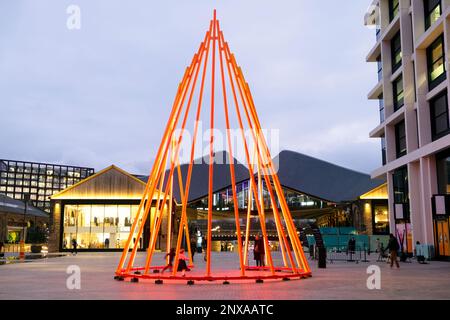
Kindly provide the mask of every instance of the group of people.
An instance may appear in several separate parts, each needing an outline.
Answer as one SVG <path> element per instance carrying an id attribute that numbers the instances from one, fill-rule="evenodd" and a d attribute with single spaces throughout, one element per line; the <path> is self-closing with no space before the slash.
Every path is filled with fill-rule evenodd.
<path id="1" fill-rule="evenodd" d="M 185 273 L 186 271 L 190 271 L 187 265 L 188 258 L 185 254 L 185 250 L 181 249 L 178 256 L 178 266 L 177 271 L 181 271 L 182 273 L 182 277 L 185 277 Z M 166 266 L 162 269 L 161 273 L 164 273 L 169 268 L 171 272 L 173 267 L 173 262 L 176 255 L 176 251 L 175 248 L 171 248 L 169 252 L 165 255 L 164 259 L 168 258 L 168 262 Z M 193 251 L 192 253 L 192 257 L 194 255 Z"/>

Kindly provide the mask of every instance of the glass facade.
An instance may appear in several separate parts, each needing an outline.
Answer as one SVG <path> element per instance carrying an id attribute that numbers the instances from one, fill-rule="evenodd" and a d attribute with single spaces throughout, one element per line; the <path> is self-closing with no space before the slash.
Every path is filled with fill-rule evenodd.
<path id="1" fill-rule="evenodd" d="M 428 80 L 428 81 L 430 91 L 446 79 L 445 61 L 443 36 L 442 35 L 436 39 L 427 49 Z"/>
<path id="2" fill-rule="evenodd" d="M 63 249 L 68 249 L 72 248 L 72 240 L 76 238 L 79 249 L 117 249 L 124 248 L 126 242 L 129 236 L 130 228 L 137 213 L 138 205 L 124 204 L 64 204 L 63 237 L 63 241 L 62 245 Z M 152 217 L 154 213 L 154 208 L 152 208 Z M 140 243 L 142 243 L 142 239 L 139 239 Z"/>
<path id="3" fill-rule="evenodd" d="M 22 200 L 28 195 L 33 206 L 45 211 L 50 212 L 50 196 L 69 187 L 78 182 L 88 177 L 94 173 L 94 169 L 88 168 L 48 164 L 6 160 L 0 159 L 0 193 L 17 200 Z"/>
<path id="4" fill-rule="evenodd" d="M 319 209 L 325 207 L 326 203 L 322 201 L 300 193 L 286 189 L 283 189 L 285 198 L 290 210 L 311 209 Z M 228 188 L 213 194 L 213 211 L 233 211 L 234 209 L 232 187 Z M 249 180 L 236 184 L 238 205 L 239 210 L 248 208 L 248 194 L 250 181 Z M 270 196 L 264 180 L 263 185 L 263 197 L 264 209 L 271 209 L 272 207 Z M 207 210 L 208 206 L 208 196 L 191 204 L 190 207 L 201 210 Z M 253 200 L 251 210 L 257 210 L 257 206 L 255 200 Z M 277 200 L 277 207 L 280 208 L 280 205 Z"/>

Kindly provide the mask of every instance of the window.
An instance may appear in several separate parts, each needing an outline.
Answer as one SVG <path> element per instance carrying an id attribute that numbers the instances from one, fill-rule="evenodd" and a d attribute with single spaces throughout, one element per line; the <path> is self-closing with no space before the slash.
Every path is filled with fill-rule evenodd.
<path id="1" fill-rule="evenodd" d="M 408 192 L 409 194 L 408 183 L 408 174 L 407 167 L 405 166 L 403 167 L 398 169 L 394 171 L 393 176 L 394 201 L 394 203 L 398 204 L 403 203 L 408 203 L 409 201 L 409 197 Z"/>
<path id="2" fill-rule="evenodd" d="M 391 51 L 392 69 L 392 73 L 394 73 L 402 64 L 402 56 L 401 43 L 401 39 L 400 32 L 398 32 L 393 38 L 391 41 Z"/>
<path id="3" fill-rule="evenodd" d="M 405 122 L 404 120 L 396 125 L 395 124 L 395 128 L 396 148 L 397 158 L 403 156 L 407 153 L 406 140 Z"/>
<path id="4" fill-rule="evenodd" d="M 415 64 L 413 61 L 413 67 L 414 75 L 413 79 L 414 89 L 414 101 L 417 102 L 417 94 L 416 79 L 416 73 Z"/>
<path id="5" fill-rule="evenodd" d="M 448 150 L 436 155 L 436 165 L 438 184 L 438 193 L 441 194 L 450 194 L 450 151 Z"/>
<path id="6" fill-rule="evenodd" d="M 385 120 L 385 114 L 384 103 L 383 96 L 382 94 L 378 97 L 379 103 L 380 120 L 380 123 L 383 123 Z"/>
<path id="7" fill-rule="evenodd" d="M 443 37 L 442 35 L 434 41 L 427 49 L 428 78 L 429 90 L 431 90 L 439 84 L 446 79 L 445 65 L 444 48 L 444 44 Z"/>
<path id="8" fill-rule="evenodd" d="M 445 90 L 443 93 L 434 98 L 430 102 L 431 127 L 432 133 L 432 137 L 433 141 L 438 139 L 446 135 L 450 132 L 449 120 L 447 94 Z"/>
<path id="9" fill-rule="evenodd" d="M 383 76 L 382 73 L 382 62 L 381 57 L 380 55 L 377 59 L 378 75 L 378 81 L 381 81 Z"/>
<path id="10" fill-rule="evenodd" d="M 381 139 L 381 143 L 382 159 L 382 164 L 383 166 L 386 165 L 387 162 L 386 157 L 386 140 L 384 136 Z"/>
<path id="11" fill-rule="evenodd" d="M 399 76 L 393 83 L 393 91 L 394 107 L 394 111 L 396 111 L 400 109 L 404 104 L 404 100 L 403 83 L 402 76 Z"/>
<path id="12" fill-rule="evenodd" d="M 389 0 L 389 14 L 390 22 L 393 21 L 395 17 L 396 17 L 399 12 L 399 0 Z"/>
<path id="13" fill-rule="evenodd" d="M 425 30 L 427 30 L 433 23 L 437 21 L 442 14 L 441 0 L 424 0 L 425 20 Z"/>

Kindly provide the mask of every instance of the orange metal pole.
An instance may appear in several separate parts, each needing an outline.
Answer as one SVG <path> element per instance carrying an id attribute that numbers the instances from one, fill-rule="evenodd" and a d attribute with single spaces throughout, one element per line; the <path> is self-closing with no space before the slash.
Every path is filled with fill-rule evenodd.
<path id="1" fill-rule="evenodd" d="M 257 167 L 258 181 L 259 197 L 260 205 L 262 209 L 262 216 L 265 222 L 265 205 L 264 201 L 263 182 L 261 176 L 260 162 L 257 159 Z M 268 246 L 271 245 L 265 242 L 264 241 L 265 251 L 266 252 L 268 252 Z M 268 256 L 266 253 L 265 258 L 265 264 L 267 265 Z M 267 237 L 269 236 L 267 235 L 266 235 Z"/>
<path id="2" fill-rule="evenodd" d="M 265 144 L 265 140 L 260 138 L 258 141 L 261 141 L 263 149 L 265 149 L 267 160 L 273 173 L 274 183 L 276 189 L 279 197 L 282 208 L 283 214 L 287 222 L 288 230 L 290 234 L 291 240 L 294 245 L 294 252 L 296 255 L 301 257 L 296 259 L 299 260 L 299 264 L 305 270 L 309 271 L 309 267 L 306 261 L 306 258 L 299 242 L 298 236 L 287 206 L 282 190 L 281 186 L 279 183 L 267 145 Z M 235 61 L 233 56 L 231 61 L 234 63 L 240 79 L 241 81 L 240 86 L 243 86 L 246 96 L 247 100 L 249 101 L 248 106 L 250 108 L 251 114 L 255 122 L 257 132 L 261 132 L 261 128 L 258 120 L 253 101 L 251 97 L 251 93 L 249 91 L 249 86 L 245 82 L 242 71 L 236 66 Z M 260 133 L 259 137 L 262 135 Z"/>
<path id="3" fill-rule="evenodd" d="M 301 257 L 302 267 L 303 265 L 303 270 L 308 270 L 309 272 L 309 267 L 306 261 L 302 247 L 294 224 L 292 219 L 290 213 L 289 213 L 288 218 L 289 223 L 295 235 L 295 241 L 297 245 L 297 250 Z M 252 111 L 252 115 L 257 126 L 258 132 L 261 132 L 261 127 L 259 122 L 250 91 L 248 84 L 246 86 L 249 99 L 250 103 L 248 104 Z M 264 139 L 262 139 L 262 143 L 263 143 L 262 147 L 264 148 L 266 153 L 267 159 L 272 170 L 275 172 L 272 160 L 270 156 L 269 150 L 266 143 Z M 278 179 L 278 175 L 274 174 L 274 179 L 275 185 L 278 190 L 282 192 L 282 189 Z M 286 212 L 289 212 L 287 204 L 285 200 L 284 195 L 280 201 L 280 202 L 285 208 Z M 242 77 L 243 79 L 243 74 Z"/>
<path id="4" fill-rule="evenodd" d="M 239 104 L 237 98 L 236 92 L 232 78 L 232 75 L 229 63 L 227 63 L 228 75 L 229 73 L 231 87 L 232 89 L 235 107 L 240 128 L 242 139 L 244 144 L 244 148 L 247 162 L 249 166 L 249 170 L 250 180 L 254 194 L 255 200 L 258 199 L 258 194 L 256 184 L 254 179 L 254 175 L 253 164 L 251 163 L 247 144 L 244 131 L 242 120 L 239 109 Z M 261 207 L 258 200 L 256 202 L 258 213 L 261 223 L 261 228 L 266 235 L 265 228 L 265 222 L 261 216 Z M 269 264 L 272 274 L 276 273 L 275 272 L 271 255 L 269 253 L 268 260 Z M 268 241 L 267 236 L 264 240 L 266 246 L 268 247 Z M 225 47 L 227 47 L 226 44 L 225 42 Z M 223 33 L 221 36 L 223 37 Z"/>
<path id="5" fill-rule="evenodd" d="M 203 99 L 204 87 L 206 77 L 207 65 L 209 55 L 210 43 L 211 34 L 213 26 L 213 22 L 211 20 L 209 30 L 207 33 L 205 42 L 206 50 L 205 58 L 203 67 L 201 83 L 198 103 L 197 110 L 196 121 L 194 129 L 193 140 L 191 148 L 191 152 L 189 165 L 186 183 L 186 190 L 184 193 L 184 197 L 182 197 L 182 216 L 186 214 L 187 206 L 187 202 L 189 194 L 192 173 L 195 151 L 196 139 L 198 131 L 198 126 L 200 118 L 201 111 Z M 181 238 L 180 235 L 177 242 L 176 253 L 176 257 L 174 261 L 173 276 L 177 275 L 175 274 L 178 267 L 178 255 L 180 250 L 181 244 Z M 181 232 L 179 230 L 179 235 Z"/>
<path id="6" fill-rule="evenodd" d="M 176 143 L 176 147 L 175 156 L 178 157 L 178 155 L 184 132 L 189 113 L 190 108 L 194 91 L 195 91 L 196 83 L 198 76 L 199 70 L 204 51 L 204 42 L 202 42 L 199 49 L 199 53 L 194 56 L 195 60 L 194 68 L 195 70 L 195 75 L 193 78 L 193 84 L 191 88 L 189 99 L 186 106 L 186 111 L 181 126 L 181 130 Z M 151 239 L 153 240 L 150 253 L 147 257 L 147 260 L 145 270 L 147 272 L 151 263 L 153 253 L 154 249 L 156 236 Z M 169 179 L 172 179 L 175 164 L 176 163 L 172 162 L 169 174 Z M 168 184 L 164 194 L 164 199 L 163 204 L 165 204 L 168 190 Z M 160 226 L 161 221 L 158 221 L 158 231 Z M 176 257 L 178 259 L 178 251 Z M 184 101 L 185 95 L 183 98 L 183 103 Z M 205 40 L 208 38 L 205 36 Z M 183 224 L 181 220 L 181 226 Z M 188 89 L 185 93 L 189 91 Z"/>
<path id="7" fill-rule="evenodd" d="M 152 170 L 152 175 L 148 178 L 149 187 L 144 194 L 140 206 L 141 210 L 138 210 L 135 222 L 137 223 L 132 225 L 135 227 L 130 230 L 129 242 L 133 238 L 135 229 L 140 219 L 141 222 L 136 239 L 137 239 L 133 246 L 132 252 L 127 265 L 126 272 L 129 272 L 132 267 L 136 253 L 140 237 L 141 237 L 144 225 L 147 218 L 150 207 L 145 205 L 145 200 L 148 194 L 152 198 L 159 178 L 163 169 L 162 159 L 163 155 L 167 152 L 167 148 L 170 143 L 170 137 L 177 122 L 182 106 L 179 102 L 183 91 L 185 90 L 189 77 L 189 67 L 186 71 L 186 77 L 183 83 L 183 87 L 181 91 L 179 91 L 180 96 L 176 98 L 177 108 L 175 115 L 175 119 L 169 119 L 170 126 L 168 131 L 166 132 L 159 150 Z M 141 221 L 140 217 L 140 214 L 143 208 L 143 216 Z M 129 246 L 124 251 L 127 255 Z"/>
<path id="8" fill-rule="evenodd" d="M 203 49 L 203 43 L 202 43 L 197 54 L 195 54 L 190 67 L 189 68 L 189 79 L 187 85 L 183 91 L 183 95 L 181 99 L 180 108 L 175 120 L 174 123 L 178 123 L 179 115 L 181 114 L 181 110 L 191 83 L 192 77 L 191 77 L 194 70 L 197 69 L 199 59 L 199 55 Z M 189 109 L 190 105 L 187 103 L 186 110 L 178 140 L 177 149 L 178 149 L 181 142 L 188 114 L 189 114 Z M 143 227 L 148 214 L 148 210 L 147 208 L 144 218 L 144 222 L 141 226 L 139 233 L 139 238 L 142 233 Z M 147 261 L 146 265 L 149 266 L 151 260 L 151 255 L 153 252 L 153 248 L 150 252 L 150 257 L 147 255 Z M 165 204 L 167 198 L 168 184 L 164 194 L 164 199 L 163 203 Z M 174 167 L 171 164 L 169 179 L 171 179 L 173 172 Z M 165 151 L 164 149 L 164 154 L 167 154 L 169 145 L 171 141 L 169 139 L 169 143 L 166 146 Z M 135 252 L 135 248 L 133 248 L 132 256 L 134 260 Z M 172 138 L 175 126 L 171 131 L 170 138 Z M 127 268 L 127 273 L 131 268 L 130 263 Z M 146 267 L 146 271 L 148 271 L 148 267 Z M 197 80 L 194 78 L 194 82 Z M 193 87 L 195 87 L 195 82 Z"/>
<path id="9" fill-rule="evenodd" d="M 225 84 L 225 80 L 223 64 L 223 44 L 219 39 L 219 47 L 220 67 L 222 83 L 222 88 L 224 103 L 224 110 L 226 123 L 227 137 L 228 146 L 229 152 L 229 158 L 230 164 L 229 164 L 231 180 L 232 184 L 232 189 L 234 208 L 236 228 L 237 233 L 238 249 L 240 264 L 241 275 L 245 277 L 245 270 L 242 251 L 242 241 L 240 225 L 239 218 L 239 211 L 237 198 L 236 191 L 236 183 L 234 162 L 233 151 L 233 147 L 231 142 L 230 131 L 230 123 L 228 113 L 228 107 L 227 94 Z M 219 22 L 216 22 L 218 31 L 220 34 Z"/>
<path id="10" fill-rule="evenodd" d="M 233 57 L 232 56 L 229 49 L 227 44 L 225 42 L 225 46 L 227 54 L 228 62 L 227 66 L 229 71 L 230 81 L 233 90 L 236 108 L 236 110 L 238 115 L 238 119 L 240 123 L 241 128 L 242 126 L 242 122 L 238 105 L 239 105 L 237 100 L 236 93 L 234 87 L 234 83 L 230 66 L 231 63 L 234 71 L 235 66 L 233 65 L 231 57 Z M 243 98 L 241 90 L 238 79 L 236 79 L 237 84 L 241 97 L 242 102 L 244 105 L 244 110 L 245 108 L 245 101 Z M 290 250 L 288 250 L 288 254 L 290 258 L 292 264 L 294 269 L 294 262 L 293 264 L 292 258 L 290 254 Z M 273 194 L 271 194 L 271 201 L 275 203 L 275 200 L 273 196 Z M 265 181 L 268 185 L 269 191 L 270 189 L 270 182 Z M 221 35 L 222 39 L 223 37 L 223 32 Z M 277 206 L 273 207 L 277 210 Z M 243 137 L 244 141 L 245 143 L 245 137 Z M 235 75 L 237 77 L 236 72 Z"/>
<path id="11" fill-rule="evenodd" d="M 157 209 L 160 205 L 161 193 L 161 191 L 164 186 L 165 174 L 162 174 L 157 192 L 156 207 Z M 155 211 L 155 216 L 152 220 L 151 213 L 150 216 L 150 232 L 154 232 L 155 222 L 156 217 L 156 213 Z M 153 199 L 152 198 L 148 198 L 148 202 L 152 203 L 153 201 Z M 164 159 L 163 163 L 167 162 L 166 161 L 166 159 Z M 164 156 L 167 157 L 167 154 Z"/>
<path id="12" fill-rule="evenodd" d="M 172 135 L 177 123 L 183 107 L 186 94 L 192 78 L 191 75 L 196 63 L 198 57 L 195 53 L 190 66 L 186 70 L 185 77 L 182 84 L 182 88 L 178 93 L 179 95 L 176 99 L 177 110 L 174 118 L 169 119 L 170 129 L 163 138 L 163 142 L 160 146 L 156 160 L 161 158 L 161 154 L 167 154 L 168 149 Z M 165 168 L 160 163 L 155 161 L 154 167 L 152 170 L 153 175 L 149 177 L 150 187 L 149 186 L 149 193 L 152 199 L 158 181 L 161 175 L 161 171 Z M 138 233 L 136 239 L 140 238 L 151 206 L 146 206 Z M 132 267 L 135 257 L 137 249 L 137 241 L 134 246 L 127 266 L 126 271 L 128 273 Z M 134 231 L 130 235 L 130 239 L 133 237 Z M 164 152 L 160 153 L 164 148 Z M 143 200 L 145 199 L 145 194 Z"/>
<path id="13" fill-rule="evenodd" d="M 215 88 L 215 57 L 216 49 L 215 51 L 217 37 L 216 32 L 216 12 L 214 9 L 213 20 L 213 34 L 212 59 L 212 63 L 211 102 L 210 125 L 210 141 L 209 164 L 209 176 L 208 209 L 208 227 L 207 234 L 208 238 L 207 245 L 207 255 L 206 272 L 207 276 L 211 276 L 211 258 L 212 236 L 212 217 L 213 185 L 213 168 L 214 156 L 213 152 L 214 136 L 214 110 Z"/>
<path id="14" fill-rule="evenodd" d="M 234 67 L 235 73 L 237 79 L 237 83 L 240 94 L 243 104 L 245 113 L 250 126 L 252 128 L 252 132 L 258 152 L 258 157 L 260 157 L 259 150 L 259 139 L 256 139 L 255 136 L 253 128 L 252 122 L 248 113 L 246 100 L 245 99 L 247 98 L 244 93 L 244 91 L 241 86 L 242 86 L 240 77 L 241 73 L 237 72 L 239 69 L 236 64 L 234 57 L 230 55 L 231 59 L 230 60 Z M 296 257 L 297 262 L 300 267 L 301 263 L 301 258 L 298 252 L 298 248 L 296 248 L 297 243 L 296 245 L 295 238 L 298 237 L 292 238 L 292 229 L 288 222 L 287 225 L 289 234 L 292 242 L 293 243 L 294 253 Z M 281 197 L 279 193 L 278 196 L 279 198 L 283 197 L 284 199 L 284 196 L 281 192 Z M 270 187 L 271 189 L 271 185 L 269 183 Z M 284 212 L 283 210 L 283 214 L 284 216 Z"/>
<path id="15" fill-rule="evenodd" d="M 169 208 L 167 216 L 167 236 L 166 253 L 169 254 L 171 249 L 172 231 L 172 215 L 173 207 L 172 209 L 173 201 L 173 176 L 170 180 Z M 167 265 L 170 261 L 170 257 L 168 255 L 166 258 L 166 263 Z M 171 151 L 171 159 L 173 159 L 173 146 L 172 144 Z"/>
<path id="16" fill-rule="evenodd" d="M 187 90 L 186 89 L 190 85 L 192 67 L 195 67 L 196 56 L 195 54 L 191 64 L 187 71 L 188 75 L 187 80 L 182 91 L 179 93 L 182 94 L 181 99 L 176 99 L 179 103 L 177 112 L 174 119 L 168 121 L 172 124 L 170 129 L 171 129 L 168 136 L 164 138 L 165 143 L 164 150 L 162 154 L 166 155 L 170 144 L 172 135 L 181 113 L 182 108 L 184 104 L 184 98 L 186 95 Z M 159 163 L 155 176 L 149 177 L 149 181 L 151 181 L 150 189 L 149 194 L 152 199 L 157 184 L 164 169 L 164 165 L 161 163 Z M 151 202 L 150 205 L 146 205 L 142 221 L 136 237 L 138 241 L 141 237 L 146 220 L 151 207 Z M 127 274 L 131 270 L 136 254 L 139 241 L 135 242 L 126 270 Z M 132 234 L 129 236 L 132 237 Z"/>
<path id="17" fill-rule="evenodd" d="M 191 248 L 190 241 L 190 235 L 188 225 L 187 217 L 187 213 L 186 212 L 182 212 L 182 217 L 181 217 L 183 225 L 184 225 L 186 241 L 187 242 L 188 254 L 190 261 L 190 266 L 193 266 L 193 261 Z M 181 198 L 184 199 L 183 185 L 182 176 L 179 160 L 179 156 L 178 154 L 176 161 L 178 179 L 179 183 L 180 193 Z"/>
<path id="18" fill-rule="evenodd" d="M 162 138 L 161 143 L 156 156 L 154 165 L 151 170 L 140 204 L 136 213 L 136 216 L 130 229 L 130 234 L 127 240 L 119 262 L 118 266 L 116 270 L 116 274 L 120 273 L 124 265 L 126 257 L 127 257 L 130 245 L 133 238 L 134 232 L 138 223 L 142 208 L 145 201 L 145 196 L 148 192 L 150 188 L 151 184 L 151 178 L 155 175 L 162 152 L 165 140 L 173 125 L 171 120 L 177 112 L 178 108 L 178 102 L 180 94 L 183 90 L 183 89 L 189 73 L 187 68 L 181 82 L 179 85 L 173 104 L 171 113 L 165 130 Z"/>
<path id="19" fill-rule="evenodd" d="M 245 265 L 249 265 L 248 256 L 249 236 L 250 230 L 250 217 L 251 213 L 252 199 L 251 195 L 252 191 L 251 188 L 251 184 L 249 184 L 248 197 L 247 213 L 246 226 L 245 242 L 244 249 L 244 259 L 245 259 L 244 263 Z"/>
<path id="20" fill-rule="evenodd" d="M 278 210 L 268 174 L 263 165 L 264 172 L 264 176 L 266 183 L 271 199 L 271 203 L 276 203 L 272 206 L 274 213 L 275 220 L 277 227 L 277 232 L 279 233 L 279 237 L 282 248 L 282 252 L 284 248 L 283 245 L 283 241 L 285 244 L 287 249 L 286 250 L 289 256 L 289 259 L 291 263 L 294 272 L 295 269 L 295 265 L 292 258 L 284 230 L 282 228 L 281 220 L 279 216 Z M 260 158 L 258 140 L 254 137 L 254 142 L 258 151 L 258 163 L 261 159 Z M 248 114 L 245 108 L 245 101 L 243 98 L 242 93 L 241 95 L 242 102 L 246 113 L 248 121 L 249 119 Z M 230 57 L 230 64 L 231 62 L 231 54 L 227 45 L 225 45 Z M 242 92 L 240 86 L 238 80 L 236 80 L 240 93 Z M 286 258 L 283 253 L 283 260 L 286 265 Z M 250 122 L 250 128 L 253 129 L 253 128 Z M 254 134 L 252 130 L 253 136 Z"/>

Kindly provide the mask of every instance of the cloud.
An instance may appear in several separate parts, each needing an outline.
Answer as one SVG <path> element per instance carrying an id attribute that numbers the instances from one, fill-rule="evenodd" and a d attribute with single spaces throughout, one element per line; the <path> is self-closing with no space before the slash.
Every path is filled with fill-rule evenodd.
<path id="1" fill-rule="evenodd" d="M 374 42 L 374 31 L 366 29 L 361 23 L 367 3 L 356 0 L 341 2 L 329 0 L 318 3 L 304 0 L 288 0 L 282 4 L 267 0 L 229 1 L 180 0 L 164 2 L 138 0 L 128 3 L 116 0 L 77 0 L 82 16 L 81 31 L 69 31 L 66 27 L 66 8 L 74 1 L 25 0 L 11 2 L 3 1 L 0 5 L 0 113 L 3 117 L 0 143 L 1 157 L 27 160 L 54 161 L 91 166 L 98 170 L 113 163 L 137 173 L 147 174 L 161 138 L 178 84 L 186 67 L 204 35 L 214 7 L 218 9 L 219 18 L 226 37 L 251 87 L 263 127 L 280 129 L 282 146 L 331 159 L 335 162 L 357 166 L 360 170 L 368 172 L 380 165 L 375 161 L 366 161 L 366 155 L 378 161 L 379 141 L 368 139 L 368 133 L 377 123 L 377 104 L 366 100 L 366 94 L 376 82 L 376 66 L 365 63 L 364 57 Z"/>

